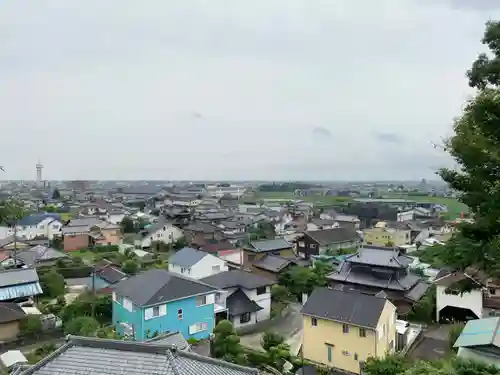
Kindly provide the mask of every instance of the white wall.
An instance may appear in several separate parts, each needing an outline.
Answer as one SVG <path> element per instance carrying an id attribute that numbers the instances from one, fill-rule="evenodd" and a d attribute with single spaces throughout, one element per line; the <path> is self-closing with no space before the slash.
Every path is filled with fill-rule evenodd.
<path id="1" fill-rule="evenodd" d="M 225 261 L 221 259 L 210 254 L 208 254 L 197 263 L 191 267 L 182 267 L 173 263 L 169 263 L 169 271 L 187 276 L 195 279 L 199 279 L 207 277 L 217 273 L 223 272 L 228 270 L 228 267 Z M 218 270 L 214 270 L 213 267 L 219 266 Z"/>
<path id="2" fill-rule="evenodd" d="M 171 243 L 176 241 L 183 237 L 183 231 L 177 227 L 167 224 L 166 224 L 164 228 L 161 228 L 154 233 L 149 235 L 141 240 L 140 243 L 141 247 L 150 247 L 153 241 L 160 241 L 164 243 Z"/>
<path id="3" fill-rule="evenodd" d="M 439 321 L 439 314 L 441 310 L 447 306 L 462 308 L 467 308 L 474 312 L 480 319 L 483 315 L 483 295 L 481 289 L 473 290 L 471 292 L 460 294 L 445 294 L 446 287 L 437 285 L 436 292 L 436 320 Z"/>
<path id="4" fill-rule="evenodd" d="M 59 221 L 51 218 L 47 218 L 42 221 L 36 225 L 30 226 L 18 226 L 17 231 L 17 236 L 29 240 L 34 238 L 38 236 L 42 236 L 47 237 L 51 239 L 56 235 L 60 235 L 61 231 L 62 223 Z M 14 229 L 3 226 L 0 229 L 0 239 L 10 236 L 14 234 Z"/>
<path id="5" fill-rule="evenodd" d="M 192 267 L 192 273 L 191 277 L 196 278 L 194 279 L 199 279 L 210 276 L 214 274 L 227 271 L 228 267 L 225 261 L 215 256 L 208 254 Z M 213 267 L 218 267 L 218 270 L 214 270 Z"/>

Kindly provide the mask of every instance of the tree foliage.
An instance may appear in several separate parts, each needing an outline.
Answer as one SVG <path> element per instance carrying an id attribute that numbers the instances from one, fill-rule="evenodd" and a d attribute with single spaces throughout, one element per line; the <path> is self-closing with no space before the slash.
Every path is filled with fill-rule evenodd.
<path id="1" fill-rule="evenodd" d="M 52 195 L 52 199 L 56 199 L 54 200 L 60 199 L 61 196 L 59 191 L 56 187 L 53 191 Z"/>
<path id="2" fill-rule="evenodd" d="M 261 340 L 261 345 L 264 350 L 269 351 L 271 347 L 275 347 L 285 342 L 284 337 L 274 332 L 265 332 Z"/>
<path id="3" fill-rule="evenodd" d="M 461 226 L 460 231 L 447 245 L 443 257 L 444 263 L 462 270 L 469 266 L 473 266 L 493 276 L 500 276 L 500 226 L 498 222 L 500 215 L 500 48 L 500 22 L 488 22 L 482 42 L 489 48 L 491 55 L 481 54 L 468 72 L 469 85 L 477 90 L 475 97 L 468 102 L 461 116 L 454 122 L 454 135 L 445 142 L 446 149 L 458 164 L 457 169 L 441 169 L 438 174 L 455 190 L 459 192 L 459 199 L 470 208 L 474 219 L 472 223 L 466 223 Z"/>
<path id="4" fill-rule="evenodd" d="M 40 318 L 40 316 L 36 315 L 28 315 L 27 317 L 20 322 L 20 334 L 25 337 L 37 337 L 42 331 L 42 324 Z"/>
<path id="5" fill-rule="evenodd" d="M 93 311 L 95 319 L 102 324 L 109 323 L 112 317 L 112 303 L 111 296 L 107 295 L 101 296 L 93 296 L 89 294 L 84 294 L 75 299 L 72 303 L 65 306 L 61 314 L 61 318 L 64 322 L 68 322 L 78 317 L 86 316 L 91 317 Z"/>
<path id="6" fill-rule="evenodd" d="M 74 335 L 83 336 L 95 336 L 100 326 L 98 321 L 92 317 L 86 316 L 82 316 L 74 319 L 65 324 L 65 333 Z"/>
<path id="7" fill-rule="evenodd" d="M 235 330 L 231 322 L 227 320 L 222 320 L 215 328 L 213 332 L 214 333 L 213 344 L 213 356 L 230 362 L 243 364 L 245 361 L 245 357 L 243 349 L 240 343 L 240 339 Z"/>
<path id="8" fill-rule="evenodd" d="M 61 275 L 54 269 L 40 276 L 40 280 L 43 292 L 45 296 L 52 298 L 56 298 L 64 294 L 65 290 L 65 281 L 63 276 Z"/>
<path id="9" fill-rule="evenodd" d="M 26 215 L 26 211 L 24 207 L 20 202 L 12 200 L 7 200 L 3 201 L 0 201 L 0 224 L 4 224 L 10 225 L 15 224 L 19 220 Z"/>

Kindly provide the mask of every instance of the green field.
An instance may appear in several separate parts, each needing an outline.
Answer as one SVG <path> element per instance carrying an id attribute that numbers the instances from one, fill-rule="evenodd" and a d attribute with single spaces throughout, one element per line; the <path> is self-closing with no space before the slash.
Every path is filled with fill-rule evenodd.
<path id="1" fill-rule="evenodd" d="M 336 204 L 353 201 L 353 198 L 332 196 L 304 196 L 306 197 L 295 196 L 290 192 L 256 192 L 253 198 L 249 198 L 248 200 L 260 201 L 261 200 L 301 200 L 314 203 L 318 205 L 327 204 Z M 393 194 L 389 195 L 384 195 L 384 198 L 397 199 L 404 199 L 419 202 L 428 202 L 446 205 L 449 211 L 444 215 L 446 219 L 454 219 L 460 217 L 460 213 L 466 213 L 469 211 L 468 207 L 454 198 L 423 196 L 411 196 L 403 194 Z"/>
<path id="2" fill-rule="evenodd" d="M 290 192 L 259 192 L 261 191 L 255 193 L 253 200 L 300 200 L 308 202 L 330 204 L 346 202 L 352 201 L 352 198 L 347 197 L 327 196 L 296 196 Z"/>

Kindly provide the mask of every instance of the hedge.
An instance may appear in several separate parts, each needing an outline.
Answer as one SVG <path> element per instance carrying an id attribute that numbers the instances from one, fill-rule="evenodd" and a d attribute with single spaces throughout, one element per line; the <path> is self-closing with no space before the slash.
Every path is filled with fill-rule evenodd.
<path id="1" fill-rule="evenodd" d="M 65 278 L 83 278 L 88 277 L 92 275 L 93 268 L 90 266 L 81 266 L 77 267 L 73 267 L 63 268 L 57 269 L 57 272 L 63 276 Z"/>

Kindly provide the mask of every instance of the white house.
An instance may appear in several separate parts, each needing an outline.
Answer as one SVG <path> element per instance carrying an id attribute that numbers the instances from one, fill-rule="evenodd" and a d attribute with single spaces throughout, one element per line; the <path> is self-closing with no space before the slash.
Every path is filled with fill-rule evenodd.
<path id="1" fill-rule="evenodd" d="M 227 271 L 228 269 L 227 263 L 223 260 L 211 254 L 191 248 L 185 247 L 173 255 L 169 259 L 169 271 L 175 273 L 187 276 L 196 279 L 204 278 L 218 273 Z"/>
<path id="2" fill-rule="evenodd" d="M 447 307 L 457 308 L 465 310 L 465 314 L 470 314 L 466 312 L 469 310 L 479 318 L 483 318 L 483 285 L 478 281 L 473 278 L 466 273 L 454 272 L 441 277 L 438 276 L 434 282 L 436 286 L 436 321 L 440 321 L 443 316 L 443 310 Z M 465 279 L 469 279 L 472 283 L 477 285 L 477 288 L 470 290 L 472 291 L 461 293 L 460 291 L 452 289 L 454 284 Z"/>
<path id="3" fill-rule="evenodd" d="M 60 215 L 55 213 L 38 213 L 25 216 L 17 223 L 17 236 L 23 239 L 30 240 L 36 237 L 46 237 L 50 239 L 61 234 L 62 223 L 61 222 Z M 5 238 L 14 234 L 14 227 L 0 226 L 0 238 Z"/>
<path id="4" fill-rule="evenodd" d="M 183 231 L 179 228 L 171 224 L 162 222 L 158 222 L 153 224 L 138 234 L 134 241 L 134 246 L 137 248 L 149 248 L 153 242 L 162 242 L 168 244 L 173 243 L 177 241 L 183 237 Z"/>
<path id="5" fill-rule="evenodd" d="M 258 275 L 241 270 L 232 270 L 223 272 L 201 279 L 200 281 L 217 287 L 225 292 L 225 295 L 218 294 L 215 298 L 216 304 L 224 305 L 227 310 L 228 318 L 233 324 L 235 328 L 245 327 L 270 319 L 271 313 L 271 286 L 276 282 Z"/>

